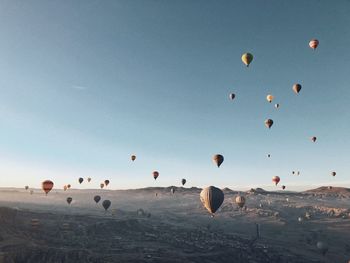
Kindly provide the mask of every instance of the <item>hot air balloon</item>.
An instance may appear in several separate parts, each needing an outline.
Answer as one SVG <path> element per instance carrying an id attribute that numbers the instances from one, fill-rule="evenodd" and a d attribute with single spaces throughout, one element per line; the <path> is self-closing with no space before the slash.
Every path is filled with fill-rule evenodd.
<path id="1" fill-rule="evenodd" d="M 224 160 L 224 159 L 223 155 L 219 154 L 215 154 L 217 155 L 214 155 L 212 159 L 215 164 L 216 164 L 218 168 L 220 167 Z"/>
<path id="2" fill-rule="evenodd" d="M 253 58 L 253 55 L 250 53 L 244 53 L 241 58 L 243 63 L 248 67 L 250 66 L 248 65 L 252 62 Z"/>
<path id="3" fill-rule="evenodd" d="M 274 98 L 274 96 L 269 94 L 269 96 L 268 94 L 266 98 L 269 103 L 271 103 Z"/>
<path id="4" fill-rule="evenodd" d="M 64 192 L 65 191 L 67 190 L 67 186 L 65 184 L 63 187 Z"/>
<path id="5" fill-rule="evenodd" d="M 175 188 L 173 186 L 171 189 L 171 193 L 174 194 L 175 192 Z"/>
<path id="6" fill-rule="evenodd" d="M 325 255 L 328 251 L 328 246 L 325 242 L 319 241 L 318 241 L 316 245 L 317 249 L 323 254 L 321 255 Z"/>
<path id="7" fill-rule="evenodd" d="M 84 179 L 80 177 L 78 180 L 80 184 L 84 181 Z"/>
<path id="8" fill-rule="evenodd" d="M 244 196 L 238 195 L 235 199 L 235 203 L 241 208 L 243 208 L 244 204 L 245 204 L 246 200 Z"/>
<path id="9" fill-rule="evenodd" d="M 285 190 L 286 186 L 284 185 L 282 185 L 282 189 Z"/>
<path id="10" fill-rule="evenodd" d="M 70 183 L 69 185 L 68 183 L 67 188 L 70 189 L 71 187 Z"/>
<path id="11" fill-rule="evenodd" d="M 109 185 L 110 181 L 109 180 L 105 180 L 104 182 L 106 187 Z"/>
<path id="12" fill-rule="evenodd" d="M 95 197 L 94 195 L 94 200 L 96 203 L 97 204 L 101 199 L 102 198 L 98 195 L 96 195 Z"/>
<path id="13" fill-rule="evenodd" d="M 107 210 L 110 206 L 111 205 L 111 201 L 109 200 L 104 200 L 102 203 L 102 205 L 106 211 L 107 211 Z"/>
<path id="14" fill-rule="evenodd" d="M 318 47 L 319 43 L 320 42 L 316 39 L 312 39 L 309 43 L 310 48 L 312 48 L 314 50 Z"/>
<path id="15" fill-rule="evenodd" d="M 28 190 L 29 188 L 30 187 L 26 185 L 25 188 L 25 190 Z"/>
<path id="16" fill-rule="evenodd" d="M 67 199 L 66 200 L 69 205 L 70 205 L 73 199 L 71 198 L 73 197 L 67 197 Z"/>
<path id="17" fill-rule="evenodd" d="M 101 189 L 104 188 L 104 183 L 101 183 L 100 186 Z"/>
<path id="18" fill-rule="evenodd" d="M 153 171 L 153 178 L 156 180 L 158 178 L 159 174 L 159 172 L 157 171 Z"/>
<path id="19" fill-rule="evenodd" d="M 265 120 L 265 126 L 269 128 L 270 129 L 273 124 L 273 120 L 272 119 L 269 119 Z"/>
<path id="20" fill-rule="evenodd" d="M 200 199 L 204 207 L 213 215 L 219 208 L 223 202 L 224 200 L 224 193 L 220 189 L 213 186 L 209 186 L 209 187 L 203 189 L 200 194 Z"/>
<path id="21" fill-rule="evenodd" d="M 49 180 L 46 180 L 42 182 L 42 189 L 46 194 L 47 195 L 52 189 L 54 185 L 54 183 L 53 182 Z"/>
<path id="22" fill-rule="evenodd" d="M 270 158 L 272 156 L 269 154 L 267 154 L 267 157 Z"/>
<path id="23" fill-rule="evenodd" d="M 314 142 L 316 142 L 317 138 L 313 136 L 312 138 L 311 136 L 311 141 Z"/>
<path id="24" fill-rule="evenodd" d="M 293 176 L 295 173 L 295 171 L 292 171 Z"/>
<path id="25" fill-rule="evenodd" d="M 295 93 L 298 94 L 300 91 L 302 87 L 300 84 L 294 84 L 292 88 Z"/>
<path id="26" fill-rule="evenodd" d="M 234 93 L 230 93 L 229 96 L 229 97 L 232 101 L 233 99 L 234 101 L 235 95 Z"/>
<path id="27" fill-rule="evenodd" d="M 277 185 L 280 181 L 280 177 L 278 176 L 273 176 L 272 178 L 272 182 L 274 182 L 276 186 L 277 186 Z"/>
<path id="28" fill-rule="evenodd" d="M 280 106 L 280 103 L 279 105 L 278 103 L 274 105 L 277 110 Z"/>
<path id="29" fill-rule="evenodd" d="M 181 180 L 183 187 L 186 183 L 186 179 L 182 179 L 182 182 Z"/>
<path id="30" fill-rule="evenodd" d="M 91 178 L 89 176 L 87 179 L 88 182 L 91 182 Z"/>
<path id="31" fill-rule="evenodd" d="M 136 159 L 136 155 L 132 155 L 131 158 L 132 161 L 135 161 Z"/>
<path id="32" fill-rule="evenodd" d="M 334 170 L 331 174 L 333 177 L 336 176 L 336 172 Z"/>

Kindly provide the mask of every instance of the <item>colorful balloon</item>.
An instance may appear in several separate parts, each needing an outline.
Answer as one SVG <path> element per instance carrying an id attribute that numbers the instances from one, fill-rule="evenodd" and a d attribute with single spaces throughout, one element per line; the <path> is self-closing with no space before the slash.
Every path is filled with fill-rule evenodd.
<path id="1" fill-rule="evenodd" d="M 157 171 L 153 171 L 153 178 L 156 180 L 158 178 L 159 174 L 159 172 Z"/>
<path id="2" fill-rule="evenodd" d="M 249 65 L 253 60 L 253 55 L 250 53 L 244 53 L 241 58 L 243 63 L 248 67 L 249 67 Z"/>
<path id="3" fill-rule="evenodd" d="M 272 178 L 272 182 L 274 182 L 276 186 L 277 186 L 277 185 L 280 181 L 280 177 L 278 176 L 273 176 Z"/>
<path id="4" fill-rule="evenodd" d="M 101 199 L 102 198 L 98 195 L 96 195 L 95 197 L 94 195 L 94 200 L 96 203 L 97 204 Z"/>
<path id="5" fill-rule="evenodd" d="M 80 184 L 84 181 L 84 180 L 81 176 L 78 180 Z"/>
<path id="6" fill-rule="evenodd" d="M 274 97 L 274 96 L 269 94 L 269 96 L 268 94 L 266 98 L 269 103 L 271 103 L 273 101 Z"/>
<path id="7" fill-rule="evenodd" d="M 300 84 L 294 84 L 292 88 L 295 93 L 298 94 L 300 91 L 302 87 Z"/>
<path id="8" fill-rule="evenodd" d="M 182 179 L 182 182 L 181 180 L 183 187 L 186 183 L 186 179 Z"/>
<path id="9" fill-rule="evenodd" d="M 135 161 L 136 159 L 136 155 L 132 155 L 131 158 L 132 161 Z"/>
<path id="10" fill-rule="evenodd" d="M 229 93 L 229 98 L 232 100 L 234 100 L 235 96 L 234 92 L 233 94 L 232 92 L 230 95 Z"/>
<path id="11" fill-rule="evenodd" d="M 54 185 L 54 183 L 53 182 L 49 180 L 46 180 L 42 182 L 42 189 L 46 194 L 47 195 L 52 189 Z"/>
<path id="12" fill-rule="evenodd" d="M 320 42 L 316 39 L 312 39 L 309 43 L 310 48 L 312 48 L 314 50 L 318 47 L 319 43 Z"/>

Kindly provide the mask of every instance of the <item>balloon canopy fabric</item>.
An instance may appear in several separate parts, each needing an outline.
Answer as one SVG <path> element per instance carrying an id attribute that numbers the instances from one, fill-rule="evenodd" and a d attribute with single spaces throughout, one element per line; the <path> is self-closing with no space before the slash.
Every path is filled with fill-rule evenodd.
<path id="1" fill-rule="evenodd" d="M 50 180 L 46 180 L 42 182 L 42 189 L 46 194 L 47 195 L 52 189 L 54 185 L 54 183 Z"/>
<path id="2" fill-rule="evenodd" d="M 299 93 L 302 88 L 301 84 L 294 84 L 292 88 L 295 93 L 298 94 L 299 94 Z"/>
<path id="3" fill-rule="evenodd" d="M 280 181 L 280 177 L 278 176 L 273 176 L 272 178 L 272 182 L 274 182 L 276 186 L 277 186 L 277 185 Z"/>
<path id="4" fill-rule="evenodd" d="M 309 47 L 313 49 L 314 50 L 318 47 L 319 43 L 320 42 L 316 39 L 312 39 L 309 43 Z"/>
<path id="5" fill-rule="evenodd" d="M 209 187 L 203 189 L 200 194 L 200 199 L 204 207 L 212 214 L 214 214 L 219 208 L 223 202 L 224 200 L 224 193 L 220 189 L 213 186 L 209 186 Z"/>
<path id="6" fill-rule="evenodd" d="M 215 154 L 217 155 L 214 155 L 212 159 L 215 164 L 216 164 L 218 168 L 220 167 L 224 160 L 224 159 L 223 155 L 219 154 Z"/>
<path id="7" fill-rule="evenodd" d="M 241 209 L 245 204 L 246 200 L 244 196 L 239 195 L 235 198 L 235 202 Z"/>
<path id="8" fill-rule="evenodd" d="M 253 60 L 253 55 L 250 53 L 244 53 L 241 58 L 243 63 L 244 63 L 248 68 L 250 64 Z"/>
<path id="9" fill-rule="evenodd" d="M 111 201 L 109 200 L 104 200 L 102 203 L 103 208 L 104 206 L 105 211 L 107 211 L 111 204 Z"/>

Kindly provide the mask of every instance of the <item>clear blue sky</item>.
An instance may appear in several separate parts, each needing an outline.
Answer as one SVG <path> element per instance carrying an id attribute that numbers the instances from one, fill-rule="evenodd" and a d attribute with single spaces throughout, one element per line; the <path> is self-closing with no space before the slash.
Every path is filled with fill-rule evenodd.
<path id="1" fill-rule="evenodd" d="M 38 187 L 43 179 L 52 179 L 60 189 L 67 182 L 76 187 L 78 177 L 92 176 L 92 182 L 78 187 L 98 187 L 100 182 L 109 178 L 113 189 L 158 186 L 179 185 L 181 178 L 186 178 L 189 186 L 227 186 L 235 189 L 271 185 L 271 177 L 278 174 L 288 189 L 308 188 L 314 184 L 327 184 L 349 186 L 350 81 L 350 1 L 260 1 L 201 1 L 197 0 L 161 1 L 19 1 L 9 0 L 0 2 L 0 186 L 29 186 Z M 240 61 L 243 52 L 254 53 L 254 61 L 248 69 Z M 221 152 L 226 158 L 220 170 L 213 165 L 211 156 Z M 265 100 L 270 92 L 281 106 L 278 111 Z M 318 38 L 321 44 L 315 52 L 307 45 L 311 38 Z M 292 92 L 293 83 L 301 83 L 303 87 L 298 97 Z M 264 125 L 265 118 L 273 118 L 274 125 L 269 131 Z M 155 183 L 152 178 L 152 170 L 159 170 L 160 176 Z M 291 177 L 291 170 L 300 170 L 301 177 Z M 233 102 L 227 98 L 232 91 L 237 95 Z M 134 152 L 138 159 L 132 164 L 130 157 Z M 317 136 L 318 140 L 315 144 L 310 141 L 310 136 Z M 331 178 L 330 173 L 337 170 L 337 177 Z M 267 152 L 273 155 L 269 160 L 266 156 Z"/>

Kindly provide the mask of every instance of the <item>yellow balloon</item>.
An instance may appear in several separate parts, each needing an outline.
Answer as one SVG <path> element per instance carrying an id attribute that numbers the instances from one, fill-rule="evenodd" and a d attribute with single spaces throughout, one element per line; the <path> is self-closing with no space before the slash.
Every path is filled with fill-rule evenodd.
<path id="1" fill-rule="evenodd" d="M 267 101 L 271 103 L 274 98 L 274 96 L 272 95 L 267 95 L 266 100 L 267 98 Z"/>
<path id="2" fill-rule="evenodd" d="M 243 63 L 248 67 L 250 63 L 251 63 L 253 59 L 253 55 L 250 53 L 244 53 L 241 58 Z"/>

